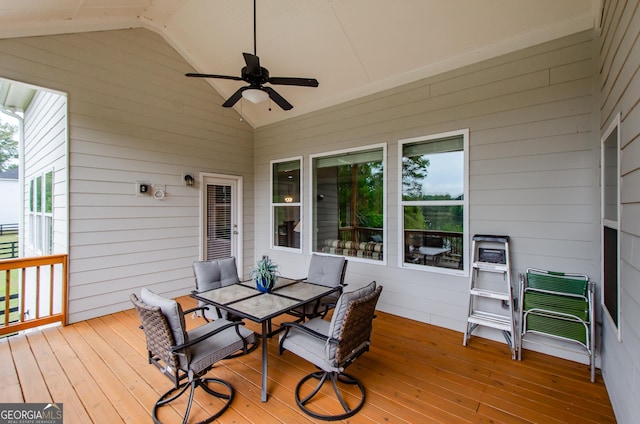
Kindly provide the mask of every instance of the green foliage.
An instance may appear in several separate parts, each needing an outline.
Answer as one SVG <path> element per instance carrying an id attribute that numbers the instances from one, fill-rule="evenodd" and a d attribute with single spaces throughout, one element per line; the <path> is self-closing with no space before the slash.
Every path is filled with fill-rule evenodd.
<path id="1" fill-rule="evenodd" d="M 8 123 L 0 123 L 0 173 L 17 167 L 17 164 L 11 162 L 18 158 L 18 142 L 14 137 L 17 131 L 17 127 Z"/>
<path id="2" fill-rule="evenodd" d="M 420 229 L 418 230 L 426 229 L 426 223 L 424 215 L 422 213 L 422 206 L 405 206 L 404 211 L 404 225 L 405 229 Z"/>
<path id="3" fill-rule="evenodd" d="M 265 282 L 265 287 L 270 288 L 275 284 L 276 277 L 278 273 L 277 269 L 278 265 L 274 263 L 268 258 L 263 258 L 258 261 L 256 267 L 251 272 L 251 276 L 258 282 Z"/>
<path id="4" fill-rule="evenodd" d="M 422 182 L 428 174 L 428 168 L 430 165 L 430 160 L 422 156 L 415 156 L 411 157 L 403 157 L 402 172 L 403 198 L 405 200 L 418 200 L 422 198 Z"/>
<path id="5" fill-rule="evenodd" d="M 382 228 L 384 219 L 383 210 L 383 165 L 382 161 L 338 166 L 339 221 L 340 227 L 349 226 L 376 228 Z M 355 206 L 352 201 L 355 193 Z"/>

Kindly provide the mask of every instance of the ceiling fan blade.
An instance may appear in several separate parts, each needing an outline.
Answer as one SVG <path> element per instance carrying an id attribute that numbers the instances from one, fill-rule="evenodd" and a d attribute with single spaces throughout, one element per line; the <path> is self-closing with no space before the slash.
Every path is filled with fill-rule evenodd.
<path id="1" fill-rule="evenodd" d="M 271 100 L 273 100 L 279 106 L 284 110 L 289 110 L 293 108 L 293 106 L 279 94 L 274 90 L 270 87 L 263 87 L 262 89 L 268 93 Z"/>
<path id="2" fill-rule="evenodd" d="M 270 77 L 268 82 L 274 85 L 286 85 L 301 86 L 314 87 L 318 87 L 319 83 L 316 79 L 310 78 L 304 78 L 282 77 Z"/>
<path id="3" fill-rule="evenodd" d="M 222 107 L 231 107 L 237 103 L 242 97 L 242 92 L 249 88 L 250 87 L 242 87 L 239 89 L 230 97 L 222 104 Z"/>
<path id="4" fill-rule="evenodd" d="M 258 56 L 248 53 L 243 53 L 244 59 L 247 66 L 247 68 L 248 72 L 252 75 L 261 75 L 261 70 L 259 58 Z"/>
<path id="5" fill-rule="evenodd" d="M 186 73 L 185 76 L 189 77 L 210 78 L 226 79 L 233 80 L 241 81 L 244 80 L 240 77 L 223 75 L 212 74 L 192 73 Z"/>

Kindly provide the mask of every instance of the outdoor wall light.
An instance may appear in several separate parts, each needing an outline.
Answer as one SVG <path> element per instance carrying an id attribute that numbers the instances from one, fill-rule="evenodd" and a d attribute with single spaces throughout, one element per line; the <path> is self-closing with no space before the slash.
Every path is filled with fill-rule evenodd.
<path id="1" fill-rule="evenodd" d="M 183 178 L 184 178 L 185 185 L 189 187 L 193 187 L 195 184 L 195 180 L 193 176 L 189 174 L 185 174 Z"/>

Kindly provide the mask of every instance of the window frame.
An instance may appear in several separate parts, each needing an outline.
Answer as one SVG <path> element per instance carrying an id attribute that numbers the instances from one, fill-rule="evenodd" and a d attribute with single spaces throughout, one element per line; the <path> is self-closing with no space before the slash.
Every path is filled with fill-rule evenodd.
<path id="1" fill-rule="evenodd" d="M 296 156 L 294 157 L 270 160 L 270 189 L 269 193 L 270 215 L 270 248 L 276 250 L 280 250 L 289 252 L 302 253 L 302 249 L 304 240 L 304 215 L 303 200 L 304 186 L 303 171 L 303 156 Z M 273 202 L 274 176 L 274 165 L 280 163 L 299 161 L 299 185 L 298 202 Z M 300 238 L 299 247 L 294 247 L 280 246 L 275 244 L 275 237 L 274 233 L 275 223 L 274 221 L 276 216 L 275 211 L 275 207 L 297 207 L 299 211 Z"/>
<path id="2" fill-rule="evenodd" d="M 386 266 L 388 261 L 388 217 L 388 198 L 387 143 L 383 142 L 343 149 L 312 154 L 309 156 L 308 171 L 309 172 L 308 179 L 310 185 L 309 190 L 308 209 L 310 214 L 309 221 L 311 225 L 307 230 L 308 242 L 307 246 L 309 253 L 330 256 L 341 256 L 352 262 L 363 262 L 369 264 L 373 264 Z M 362 257 L 333 254 L 314 250 L 314 236 L 312 232 L 316 221 L 314 205 L 317 194 L 315 189 L 314 176 L 315 172 L 314 161 L 319 158 L 342 155 L 357 152 L 371 151 L 377 149 L 382 149 L 382 170 L 383 176 L 382 183 L 383 193 L 382 206 L 383 220 L 382 218 L 383 226 L 382 232 L 383 236 L 383 251 L 382 260 L 370 259 Z"/>
<path id="3" fill-rule="evenodd" d="M 601 285 L 600 290 L 600 297 L 603 314 L 617 336 L 618 341 L 622 341 L 622 304 L 621 299 L 620 250 L 621 242 L 620 238 L 621 218 L 621 132 L 621 117 L 619 112 L 613 119 L 601 138 L 600 150 L 600 201 L 601 211 L 600 234 L 601 257 L 600 276 Z M 604 231 L 605 227 L 616 231 L 617 235 L 616 246 L 617 251 L 615 263 L 616 271 L 616 296 L 617 316 L 615 320 L 605 302 L 605 242 Z M 616 186 L 615 190 L 616 202 L 616 221 L 605 218 L 606 199 L 605 186 L 606 161 L 605 144 L 614 131 L 616 131 Z"/>
<path id="4" fill-rule="evenodd" d="M 397 188 L 398 200 L 397 220 L 398 228 L 398 268 L 467 277 L 469 277 L 469 246 L 470 241 L 469 228 L 469 128 L 457 130 L 402 139 L 398 139 L 397 173 L 398 184 Z M 423 141 L 428 142 L 462 135 L 463 139 L 463 201 L 443 201 L 439 200 L 427 201 L 403 201 L 403 182 L 402 178 L 403 166 L 403 151 L 404 145 Z M 463 229 L 462 240 L 463 246 L 462 269 L 457 269 L 417 264 L 405 263 L 405 241 L 404 206 L 447 206 L 456 204 L 463 206 Z"/>
<path id="5" fill-rule="evenodd" d="M 48 255 L 53 254 L 54 248 L 54 213 L 55 209 L 54 205 L 55 195 L 55 170 L 52 168 L 32 176 L 29 180 L 29 190 L 30 194 L 29 205 L 29 246 L 33 251 L 43 255 Z M 51 186 L 50 201 L 51 211 L 47 213 L 47 176 L 50 175 Z"/>

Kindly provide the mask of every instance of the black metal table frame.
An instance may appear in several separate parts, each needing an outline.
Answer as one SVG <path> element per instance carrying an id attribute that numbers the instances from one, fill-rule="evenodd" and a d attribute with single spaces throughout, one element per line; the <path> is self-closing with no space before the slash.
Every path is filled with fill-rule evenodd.
<path id="1" fill-rule="evenodd" d="M 340 290 L 341 286 L 332 287 L 321 286 L 327 290 L 306 299 L 300 299 L 289 296 L 278 294 L 278 290 L 297 284 L 312 284 L 316 286 L 320 286 L 316 284 L 301 280 L 291 279 L 286 279 L 294 282 L 274 289 L 270 294 L 293 300 L 298 302 L 281 309 L 275 310 L 267 315 L 261 317 L 257 317 L 240 310 L 234 308 L 233 304 L 267 294 L 259 291 L 255 288 L 255 284 L 251 281 L 244 281 L 238 284 L 244 287 L 252 288 L 255 292 L 250 295 L 239 298 L 227 303 L 221 303 L 215 302 L 202 295 L 220 289 L 215 289 L 203 292 L 192 292 L 191 296 L 208 304 L 227 311 L 242 318 L 261 324 L 262 366 L 262 381 L 261 398 L 262 402 L 267 402 L 267 370 L 268 358 L 267 339 L 278 333 L 280 329 L 272 331 L 271 319 L 304 305 L 318 300 L 323 297 Z"/>

